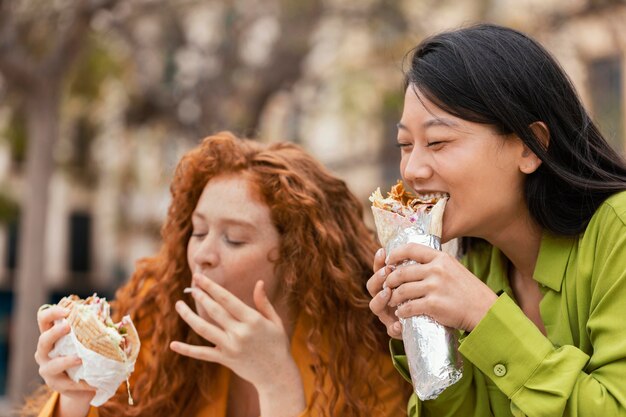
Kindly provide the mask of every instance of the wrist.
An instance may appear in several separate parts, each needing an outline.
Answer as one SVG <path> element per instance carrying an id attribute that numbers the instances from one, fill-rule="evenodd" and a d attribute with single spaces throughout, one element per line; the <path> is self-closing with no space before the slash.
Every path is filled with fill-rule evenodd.
<path id="1" fill-rule="evenodd" d="M 464 329 L 471 332 L 480 322 L 488 313 L 491 308 L 495 303 L 498 299 L 498 295 L 495 293 L 490 291 L 486 296 L 482 299 L 481 308 L 475 310 L 476 314 L 475 313 L 474 319 L 468 329 Z"/>
<path id="2" fill-rule="evenodd" d="M 55 410 L 54 417 L 85 417 L 88 415 L 90 408 L 90 403 L 95 393 L 93 392 L 86 392 L 75 395 L 60 394 L 58 403 Z"/>
<path id="3" fill-rule="evenodd" d="M 289 417 L 296 417 L 306 409 L 306 402 L 302 380 L 301 376 L 296 364 L 292 361 L 283 371 L 277 373 L 275 377 L 256 387 L 259 397 L 260 410 L 262 416 Z"/>

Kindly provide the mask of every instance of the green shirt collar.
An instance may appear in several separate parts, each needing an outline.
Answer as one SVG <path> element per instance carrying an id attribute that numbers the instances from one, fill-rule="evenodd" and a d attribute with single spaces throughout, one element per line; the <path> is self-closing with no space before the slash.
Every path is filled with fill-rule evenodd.
<path id="1" fill-rule="evenodd" d="M 490 286 L 499 296 L 503 291 L 512 296 L 512 291 L 508 279 L 507 267 L 508 261 L 502 253 L 496 246 L 492 246 L 492 252 L 490 260 L 489 270 L 491 275 L 491 281 Z"/>
<path id="2" fill-rule="evenodd" d="M 569 237 L 561 237 L 555 236 L 547 232 L 544 232 L 541 243 L 536 265 L 533 275 L 534 279 L 539 283 L 548 287 L 555 291 L 560 291 L 562 282 L 565 275 L 567 264 L 576 239 Z"/>
<path id="3" fill-rule="evenodd" d="M 569 258 L 574 245 L 575 239 L 567 237 L 558 237 L 544 231 L 533 276 L 538 283 L 555 291 L 560 291 Z M 513 296 L 508 279 L 507 272 L 507 262 L 504 256 L 499 249 L 493 246 L 491 259 L 489 268 L 491 272 L 491 287 L 497 293 L 505 292 Z"/>

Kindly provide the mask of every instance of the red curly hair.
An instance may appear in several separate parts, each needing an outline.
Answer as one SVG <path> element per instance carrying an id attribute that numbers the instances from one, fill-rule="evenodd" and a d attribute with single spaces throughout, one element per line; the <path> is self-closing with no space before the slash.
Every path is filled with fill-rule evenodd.
<path id="1" fill-rule="evenodd" d="M 296 145 L 287 143 L 265 145 L 222 132 L 204 139 L 199 146 L 188 152 L 179 162 L 170 188 L 172 201 L 161 232 L 163 243 L 157 255 L 140 261 L 130 281 L 117 292 L 114 307 L 118 319 L 121 314 L 130 314 L 139 327 L 141 340 L 150 340 L 153 358 L 138 375 L 131 389 L 137 405 L 128 408 L 126 393 L 120 392 L 98 410 L 101 416 L 157 416 L 192 415 L 211 398 L 211 385 L 218 365 L 188 358 L 170 350 L 169 341 L 176 340 L 198 345 L 204 342 L 175 312 L 174 303 L 182 297 L 191 306 L 193 300 L 182 291 L 191 284 L 191 273 L 186 258 L 187 244 L 192 232 L 191 215 L 207 182 L 216 176 L 242 173 L 254 184 L 262 200 L 270 209 L 272 220 L 280 235 L 280 252 L 274 269 L 292 306 L 297 306 L 298 314 L 307 316 L 312 326 L 307 336 L 307 348 L 315 362 L 316 388 L 313 405 L 321 416 L 341 415 L 347 417 L 374 415 L 381 401 L 374 387 L 383 384 L 371 358 L 387 351 L 388 338 L 385 330 L 368 308 L 370 298 L 365 288 L 377 246 L 371 233 L 363 222 L 363 207 L 343 182 L 330 174 L 322 165 Z M 330 352 L 322 357 L 319 350 L 323 340 L 330 340 Z M 324 377 L 332 381 L 333 391 L 326 394 L 322 389 Z M 146 290 L 145 281 L 155 283 Z M 338 409 L 340 395 L 343 405 Z M 154 325 L 142 325 L 146 320 Z"/>

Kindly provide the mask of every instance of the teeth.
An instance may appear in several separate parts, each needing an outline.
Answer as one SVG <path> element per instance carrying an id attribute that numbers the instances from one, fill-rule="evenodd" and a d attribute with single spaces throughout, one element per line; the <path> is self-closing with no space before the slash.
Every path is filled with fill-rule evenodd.
<path id="1" fill-rule="evenodd" d="M 428 194 L 418 194 L 418 197 L 421 199 L 426 200 L 435 199 L 439 199 L 450 196 L 446 193 L 430 193 Z"/>

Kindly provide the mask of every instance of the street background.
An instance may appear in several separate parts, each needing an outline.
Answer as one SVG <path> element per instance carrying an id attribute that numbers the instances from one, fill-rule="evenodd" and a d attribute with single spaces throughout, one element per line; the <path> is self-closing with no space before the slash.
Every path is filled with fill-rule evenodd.
<path id="1" fill-rule="evenodd" d="M 402 108 L 402 70 L 406 53 L 428 34 L 478 22 L 498 23 L 524 31 L 542 42 L 559 60 L 572 79 L 583 100 L 616 150 L 626 151 L 626 1 L 612 0 L 133 0 L 0 0 L 0 416 L 7 416 L 40 381 L 33 356 L 38 335 L 35 317 L 38 306 L 72 292 L 84 296 L 96 292 L 109 297 L 131 275 L 136 259 L 155 253 L 159 244 L 159 229 L 169 203 L 168 184 L 179 157 L 203 137 L 223 129 L 264 141 L 288 140 L 302 145 L 347 182 L 364 203 L 375 186 L 388 187 L 399 177 L 395 127 Z"/>

